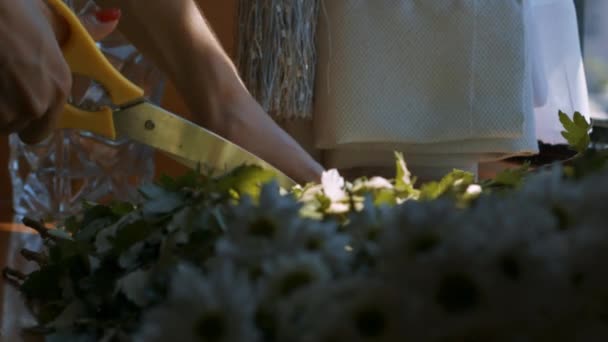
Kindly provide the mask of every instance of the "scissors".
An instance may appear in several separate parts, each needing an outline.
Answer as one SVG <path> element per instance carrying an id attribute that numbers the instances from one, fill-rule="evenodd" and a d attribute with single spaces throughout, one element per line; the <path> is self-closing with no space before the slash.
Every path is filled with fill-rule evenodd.
<path id="1" fill-rule="evenodd" d="M 72 73 L 88 77 L 102 85 L 106 90 L 113 104 L 112 108 L 105 106 L 92 111 L 82 109 L 68 103 L 60 116 L 57 128 L 74 129 L 88 131 L 113 140 L 127 138 L 153 147 L 163 152 L 173 159 L 191 168 L 196 169 L 203 165 L 227 171 L 246 164 L 252 164 L 274 172 L 276 181 L 283 187 L 290 188 L 296 184 L 293 180 L 259 157 L 214 133 L 151 103 L 145 99 L 143 90 L 123 76 L 105 57 L 78 18 L 62 0 L 46 0 L 48 4 L 61 16 L 66 20 L 70 29 L 69 37 L 62 47 L 62 51 Z"/>

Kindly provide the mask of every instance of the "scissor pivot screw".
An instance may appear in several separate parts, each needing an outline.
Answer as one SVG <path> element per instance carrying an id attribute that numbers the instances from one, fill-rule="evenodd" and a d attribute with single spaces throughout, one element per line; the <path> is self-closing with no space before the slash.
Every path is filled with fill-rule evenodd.
<path id="1" fill-rule="evenodd" d="M 155 129 L 155 125 L 154 121 L 150 120 L 147 120 L 144 125 L 145 128 L 149 130 L 151 130 Z"/>

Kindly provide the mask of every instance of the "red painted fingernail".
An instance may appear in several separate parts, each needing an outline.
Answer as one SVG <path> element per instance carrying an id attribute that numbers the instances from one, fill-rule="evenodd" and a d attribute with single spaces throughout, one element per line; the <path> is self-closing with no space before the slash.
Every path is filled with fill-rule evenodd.
<path id="1" fill-rule="evenodd" d="M 119 19 L 121 15 L 121 13 L 120 9 L 114 8 L 111 8 L 107 9 L 102 9 L 96 12 L 95 15 L 98 21 L 104 23 L 115 21 Z"/>

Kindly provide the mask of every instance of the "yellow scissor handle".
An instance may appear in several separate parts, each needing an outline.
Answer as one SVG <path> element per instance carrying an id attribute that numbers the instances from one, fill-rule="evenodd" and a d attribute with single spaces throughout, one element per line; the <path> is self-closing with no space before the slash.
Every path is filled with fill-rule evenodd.
<path id="1" fill-rule="evenodd" d="M 67 40 L 62 47 L 63 54 L 73 74 L 82 75 L 98 82 L 106 89 L 113 103 L 117 105 L 122 105 L 142 98 L 144 93 L 142 89 L 131 82 L 117 70 L 113 66 L 105 57 L 78 18 L 62 0 L 47 0 L 48 5 L 52 7 L 58 15 L 62 16 L 68 24 L 70 32 Z M 111 108 L 103 107 L 97 111 L 85 111 L 67 103 L 59 120 L 58 128 L 70 128 L 90 131 L 112 139 L 116 139 L 116 132 L 113 121 L 113 113 Z"/>

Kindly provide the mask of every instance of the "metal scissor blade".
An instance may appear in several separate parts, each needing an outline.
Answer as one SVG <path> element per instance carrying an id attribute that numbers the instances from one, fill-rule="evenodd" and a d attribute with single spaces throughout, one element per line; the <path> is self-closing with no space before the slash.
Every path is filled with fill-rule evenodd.
<path id="1" fill-rule="evenodd" d="M 187 120 L 148 102 L 142 102 L 124 108 L 114 113 L 114 123 L 118 137 L 126 137 L 144 144 L 151 146 L 164 152 L 177 161 L 191 168 L 195 168 L 199 166 L 208 166 L 214 169 L 229 171 L 244 164 L 253 164 L 272 171 L 276 173 L 279 184 L 285 187 L 296 185 L 294 181 L 265 161 L 235 144 Z"/>

